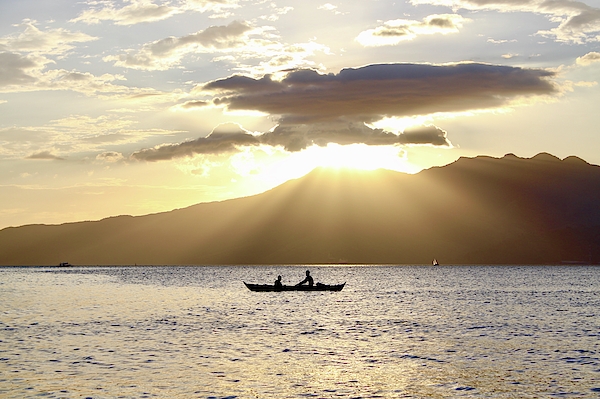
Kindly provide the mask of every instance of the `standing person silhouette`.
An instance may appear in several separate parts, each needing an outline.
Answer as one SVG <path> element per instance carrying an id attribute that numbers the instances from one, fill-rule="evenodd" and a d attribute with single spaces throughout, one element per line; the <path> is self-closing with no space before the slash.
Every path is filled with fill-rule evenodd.
<path id="1" fill-rule="evenodd" d="M 298 286 L 302 285 L 306 283 L 311 287 L 314 285 L 314 281 L 312 275 L 311 277 L 310 272 L 311 271 L 307 270 L 305 279 L 296 285 Z"/>

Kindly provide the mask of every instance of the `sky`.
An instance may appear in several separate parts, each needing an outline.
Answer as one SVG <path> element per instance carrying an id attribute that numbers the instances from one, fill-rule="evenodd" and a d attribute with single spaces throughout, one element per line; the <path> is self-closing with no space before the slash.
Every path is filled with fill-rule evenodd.
<path id="1" fill-rule="evenodd" d="M 0 228 L 36 223 L 52 224 L 97 219 L 123 214 L 140 215 L 260 193 L 320 166 L 390 169 L 408 173 L 453 162 L 460 157 L 515 155 L 528 158 L 545 151 L 561 158 L 573 155 L 600 165 L 600 0 L 372 0 L 338 1 L 162 0 L 88 1 L 0 0 Z"/>

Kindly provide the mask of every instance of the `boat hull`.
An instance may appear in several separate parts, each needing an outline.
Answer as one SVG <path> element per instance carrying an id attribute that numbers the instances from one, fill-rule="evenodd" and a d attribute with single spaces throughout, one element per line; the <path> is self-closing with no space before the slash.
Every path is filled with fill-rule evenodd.
<path id="1" fill-rule="evenodd" d="M 243 282 L 250 291 L 261 292 L 271 292 L 294 291 L 340 291 L 345 287 L 345 283 L 336 285 L 332 285 L 318 284 L 312 286 L 302 285 L 298 286 L 296 285 L 292 286 L 288 286 L 276 287 L 274 285 L 264 284 L 252 284 Z"/>

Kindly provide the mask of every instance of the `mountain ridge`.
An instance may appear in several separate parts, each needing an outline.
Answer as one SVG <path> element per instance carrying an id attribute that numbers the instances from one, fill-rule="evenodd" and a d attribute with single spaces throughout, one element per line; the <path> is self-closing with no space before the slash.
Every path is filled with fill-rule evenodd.
<path id="1" fill-rule="evenodd" d="M 531 158 L 520 158 L 511 153 L 499 158 L 488 157 L 460 158 L 449 165 L 427 169 L 413 175 L 385 170 L 373 171 L 334 170 L 318 168 L 301 178 L 292 180 L 261 194 L 216 202 L 202 203 L 171 211 L 139 216 L 120 215 L 99 220 L 50 225 L 30 225 L 0 229 L 0 265 L 53 265 L 66 261 L 76 264 L 291 264 L 331 263 L 414 264 L 428 263 L 434 258 L 445 264 L 537 264 L 596 261 L 600 253 L 600 168 L 576 157 L 568 157 L 562 160 L 550 154 L 541 153 Z"/>

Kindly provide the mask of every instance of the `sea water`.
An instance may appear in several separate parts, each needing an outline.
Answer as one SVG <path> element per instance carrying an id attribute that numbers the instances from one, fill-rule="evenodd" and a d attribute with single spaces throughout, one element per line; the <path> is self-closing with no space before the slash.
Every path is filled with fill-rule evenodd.
<path id="1" fill-rule="evenodd" d="M 303 279 L 307 266 L 165 267 L 140 267 L 0 268 L 0 398 L 501 398 L 600 398 L 600 267 L 586 266 L 419 266 L 309 266 L 315 281 L 347 284 L 342 292 L 249 292 L 241 282 L 271 283 L 281 274 L 286 285 Z"/>

